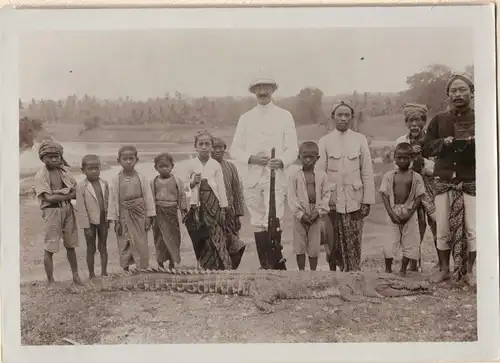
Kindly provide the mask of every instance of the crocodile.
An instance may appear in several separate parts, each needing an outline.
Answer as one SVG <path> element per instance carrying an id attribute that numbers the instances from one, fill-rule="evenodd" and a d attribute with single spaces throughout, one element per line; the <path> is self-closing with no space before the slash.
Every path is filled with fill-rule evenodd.
<path id="1" fill-rule="evenodd" d="M 332 297 L 336 297 L 349 302 L 367 301 L 380 304 L 380 299 L 430 293 L 429 283 L 425 281 L 399 277 L 388 273 L 366 272 L 297 271 L 261 270 L 253 272 L 245 272 L 234 270 L 203 270 L 192 268 L 178 270 L 174 269 L 150 268 L 145 270 L 134 270 L 117 274 L 112 274 L 93 283 L 101 291 L 145 290 L 150 291 L 166 290 L 170 291 L 197 294 L 205 294 L 214 293 L 228 295 L 237 295 L 250 297 L 257 308 L 263 312 L 270 313 L 274 311 L 272 304 L 278 300 L 309 299 L 326 299 Z"/>

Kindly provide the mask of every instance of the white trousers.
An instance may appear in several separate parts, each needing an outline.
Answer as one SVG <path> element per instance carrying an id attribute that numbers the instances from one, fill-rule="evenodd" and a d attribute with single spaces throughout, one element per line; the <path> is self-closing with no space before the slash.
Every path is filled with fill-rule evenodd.
<path id="1" fill-rule="evenodd" d="M 264 180 L 251 187 L 245 187 L 244 192 L 245 202 L 249 211 L 251 225 L 257 228 L 267 229 L 269 212 L 269 197 L 270 185 L 269 180 Z M 276 205 L 276 216 L 282 221 L 284 213 L 285 195 L 286 189 L 276 181 L 275 195 Z"/>
<path id="2" fill-rule="evenodd" d="M 449 233 L 449 213 L 452 200 L 451 191 L 441 194 L 435 196 L 437 235 L 437 248 L 441 250 L 449 250 L 451 249 L 447 242 Z M 476 197 L 463 193 L 465 213 L 465 226 L 467 237 L 468 252 L 476 252 Z"/>

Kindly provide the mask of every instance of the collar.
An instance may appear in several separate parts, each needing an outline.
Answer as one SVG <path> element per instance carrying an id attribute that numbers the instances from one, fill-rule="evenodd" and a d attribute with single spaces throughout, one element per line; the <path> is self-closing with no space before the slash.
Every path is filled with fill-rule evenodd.
<path id="1" fill-rule="evenodd" d="M 464 110 L 460 111 L 456 108 L 455 107 L 451 107 L 450 112 L 454 115 L 458 116 L 467 115 L 473 112 L 474 111 L 472 107 L 470 105 Z"/>
<path id="2" fill-rule="evenodd" d="M 349 128 L 344 132 L 339 131 L 336 127 L 332 132 L 333 133 L 334 133 L 340 136 L 346 136 L 352 132 L 353 131 Z"/>
<path id="3" fill-rule="evenodd" d="M 256 107 L 261 110 L 266 110 L 270 109 L 274 107 L 274 103 L 272 99 L 268 104 L 264 105 L 262 105 L 258 103 L 257 103 Z"/>

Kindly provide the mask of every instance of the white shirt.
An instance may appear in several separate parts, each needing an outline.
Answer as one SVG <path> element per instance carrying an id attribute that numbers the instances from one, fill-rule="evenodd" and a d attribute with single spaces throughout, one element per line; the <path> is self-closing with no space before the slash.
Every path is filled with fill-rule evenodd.
<path id="1" fill-rule="evenodd" d="M 228 206 L 227 196 L 224 182 L 222 169 L 219 163 L 214 159 L 210 157 L 204 165 L 197 156 L 187 162 L 186 169 L 188 179 L 186 184 L 188 189 L 191 181 L 194 180 L 194 174 L 201 173 L 201 178 L 206 179 L 210 187 L 211 187 L 219 201 L 220 207 L 224 208 Z M 199 184 L 194 188 L 189 190 L 187 194 L 188 194 L 191 205 L 199 205 Z"/>
<path id="2" fill-rule="evenodd" d="M 270 174 L 268 167 L 254 164 L 248 164 L 250 156 L 261 152 L 270 157 L 272 148 L 275 147 L 275 157 L 283 161 L 284 169 L 276 171 L 276 179 L 277 185 L 281 184 L 286 185 L 286 176 L 284 172 L 298 157 L 298 143 L 295 125 L 293 118 L 290 112 L 271 103 L 263 106 L 259 104 L 247 112 L 241 115 L 234 135 L 232 144 L 229 151 L 231 156 L 236 162 L 242 175 L 243 185 L 246 187 L 252 187 L 261 182 L 268 182 Z"/>

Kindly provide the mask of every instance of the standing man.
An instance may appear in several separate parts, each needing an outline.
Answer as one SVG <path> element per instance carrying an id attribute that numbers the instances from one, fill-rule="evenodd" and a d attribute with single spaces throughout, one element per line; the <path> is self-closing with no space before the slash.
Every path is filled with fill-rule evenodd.
<path id="1" fill-rule="evenodd" d="M 350 129 L 349 126 L 354 114 L 354 109 L 343 101 L 332 108 L 331 117 L 336 128 L 318 141 L 320 156 L 315 166 L 320 171 L 326 172 L 331 189 L 329 221 L 334 229 L 328 228 L 333 235 L 328 237 L 328 242 L 325 246 L 330 269 L 335 272 L 337 264 L 342 271 L 360 271 L 362 236 L 364 224 L 364 219 L 370 213 L 370 205 L 375 204 L 375 190 L 372 160 L 367 140 L 365 136 Z"/>
<path id="2" fill-rule="evenodd" d="M 226 151 L 227 146 L 224 140 L 216 137 L 213 140 L 212 158 L 219 162 L 221 166 L 225 185 L 228 202 L 228 207 L 225 219 L 225 227 L 228 240 L 227 242 L 232 264 L 232 269 L 237 269 L 240 263 L 246 246 L 243 241 L 239 238 L 239 232 L 241 228 L 241 223 L 240 219 L 244 214 L 244 198 L 239 176 L 236 166 L 231 162 L 224 159 L 224 155 Z"/>
<path id="3" fill-rule="evenodd" d="M 276 217 L 282 219 L 284 212 L 284 201 L 287 183 L 285 171 L 298 157 L 298 143 L 294 121 L 290 112 L 275 105 L 272 100 L 272 96 L 279 86 L 272 78 L 261 78 L 256 80 L 249 85 L 249 91 L 256 96 L 258 105 L 240 116 L 230 150 L 231 156 L 239 163 L 243 165 L 242 171 L 246 171 L 242 174 L 245 200 L 255 232 L 259 232 L 267 229 L 269 206 L 270 169 L 276 170 Z M 276 153 L 274 159 L 270 158 L 271 150 L 274 146 Z"/>
<path id="4" fill-rule="evenodd" d="M 437 235 L 437 246 L 440 257 L 441 269 L 433 278 L 434 283 L 444 281 L 451 277 L 449 265 L 451 251 L 453 251 L 454 265 L 453 278 L 456 282 L 462 279 L 471 286 L 475 285 L 472 275 L 473 267 L 476 257 L 476 233 L 475 168 L 476 164 L 475 155 L 475 112 L 471 106 L 474 90 L 474 85 L 471 78 L 468 74 L 452 74 L 447 84 L 446 92 L 452 104 L 449 109 L 434 116 L 429 125 L 424 142 L 423 157 L 436 157 L 434 169 L 435 181 L 435 196 Z"/>

